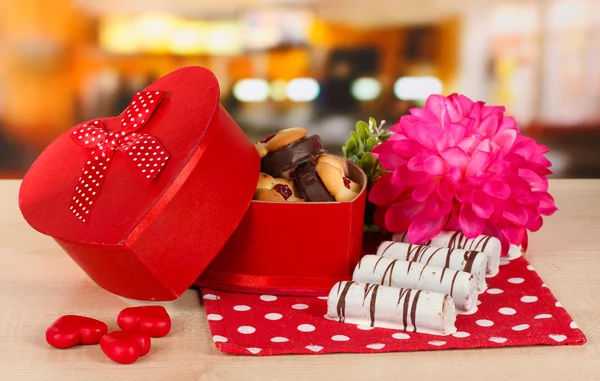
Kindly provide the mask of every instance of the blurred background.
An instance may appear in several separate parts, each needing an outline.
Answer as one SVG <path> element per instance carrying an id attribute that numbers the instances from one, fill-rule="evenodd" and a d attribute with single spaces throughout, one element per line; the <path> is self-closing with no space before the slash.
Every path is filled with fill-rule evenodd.
<path id="1" fill-rule="evenodd" d="M 203 65 L 214 71 L 222 87 L 222 103 L 253 141 L 284 127 L 303 126 L 320 135 L 329 150 L 339 153 L 356 121 L 371 116 L 392 124 L 430 94 L 460 92 L 472 98 L 507 106 L 508 113 L 516 117 L 524 133 L 549 146 L 555 177 L 600 177 L 600 0 L 425 0 L 415 1 L 381 0 L 0 0 L 0 178 L 21 178 L 41 150 L 58 135 L 78 123 L 100 116 L 118 115 L 128 104 L 133 94 L 157 78 L 185 65 Z"/>

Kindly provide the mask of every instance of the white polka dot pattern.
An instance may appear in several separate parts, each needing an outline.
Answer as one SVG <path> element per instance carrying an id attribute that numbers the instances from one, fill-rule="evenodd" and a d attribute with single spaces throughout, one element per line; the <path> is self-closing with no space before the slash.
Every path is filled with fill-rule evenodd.
<path id="1" fill-rule="evenodd" d="M 137 94 L 131 103 L 121 116 L 120 122 L 121 128 L 115 131 L 107 132 L 102 122 L 98 120 L 84 123 L 71 134 L 72 140 L 80 146 L 92 149 L 84 166 L 70 204 L 70 210 L 81 222 L 86 222 L 96 202 L 101 186 L 108 171 L 114 153 L 117 149 L 122 150 L 136 166 L 145 178 L 152 180 L 160 173 L 169 158 L 168 153 L 155 137 L 135 132 L 143 127 L 147 123 L 164 96 L 165 92 L 143 92 Z"/>
<path id="2" fill-rule="evenodd" d="M 217 301 L 205 301 L 204 306 L 212 334 L 228 338 L 227 344 L 219 343 L 218 348 L 227 353 L 250 355 L 248 348 L 263 348 L 257 355 L 302 354 L 352 352 L 363 353 L 464 348 L 511 346 L 542 344 L 569 344 L 585 342 L 585 338 L 578 326 L 547 289 L 542 288 L 542 282 L 534 271 L 527 269 L 528 262 L 522 257 L 504 266 L 496 277 L 487 279 L 490 291 L 478 295 L 482 302 L 474 315 L 459 315 L 455 324 L 457 331 L 446 336 L 440 337 L 414 332 L 412 327 L 405 331 L 399 326 L 386 328 L 371 327 L 368 314 L 361 319 L 340 323 L 336 310 L 339 306 L 329 306 L 326 300 L 313 296 L 298 296 L 272 295 L 266 292 L 255 294 L 232 293 L 209 290 L 203 290 L 204 295 L 221 296 Z"/>

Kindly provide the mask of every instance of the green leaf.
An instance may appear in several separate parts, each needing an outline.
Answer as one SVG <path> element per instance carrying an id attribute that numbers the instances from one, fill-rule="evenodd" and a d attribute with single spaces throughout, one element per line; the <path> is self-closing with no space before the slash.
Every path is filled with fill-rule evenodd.
<path id="1" fill-rule="evenodd" d="M 366 122 L 361 121 L 356 124 L 356 129 L 360 138 L 364 141 L 365 140 L 369 137 L 370 133 L 369 132 L 369 126 Z"/>
<path id="2" fill-rule="evenodd" d="M 373 155 L 371 153 L 367 152 L 368 153 L 365 153 L 361 159 L 361 167 L 364 168 L 368 168 L 364 170 L 366 170 L 370 171 L 371 169 L 375 167 L 375 159 Z"/>
<path id="3" fill-rule="evenodd" d="M 366 152 L 370 152 L 377 144 L 378 146 L 378 139 L 372 136 L 368 138 L 365 143 L 365 150 Z"/>
<path id="4" fill-rule="evenodd" d="M 346 142 L 346 144 L 343 148 L 344 156 L 347 158 L 355 154 L 358 149 L 358 147 L 356 143 L 353 139 L 351 139 Z"/>
<path id="5" fill-rule="evenodd" d="M 349 159 L 354 163 L 358 165 L 360 160 L 356 155 L 352 155 Z"/>

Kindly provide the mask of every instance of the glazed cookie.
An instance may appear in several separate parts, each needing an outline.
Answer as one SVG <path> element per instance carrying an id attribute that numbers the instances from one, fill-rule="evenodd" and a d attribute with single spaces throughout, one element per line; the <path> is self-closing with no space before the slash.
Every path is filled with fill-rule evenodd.
<path id="1" fill-rule="evenodd" d="M 301 202 L 305 201 L 301 197 L 294 183 L 285 179 L 274 178 L 268 174 L 260 173 L 259 179 L 254 199 L 262 201 L 283 202 Z"/>
<path id="2" fill-rule="evenodd" d="M 339 169 L 343 174 L 345 177 L 347 174 L 347 168 L 342 161 L 334 156 L 329 154 L 323 154 L 317 159 L 317 163 L 325 162 Z"/>
<path id="3" fill-rule="evenodd" d="M 318 157 L 317 163 L 326 163 L 331 165 L 337 168 L 340 172 L 341 176 L 346 178 L 348 174 L 348 166 L 346 161 L 333 155 L 328 154 L 324 154 Z M 354 182 L 350 182 L 350 190 L 359 193 L 361 189 L 360 185 Z"/>
<path id="4" fill-rule="evenodd" d="M 358 196 L 358 192 L 351 189 L 358 189 L 361 187 L 343 175 L 339 168 L 323 161 L 317 164 L 316 171 L 324 185 L 330 194 L 334 197 L 336 201 L 350 201 Z"/>
<path id="5" fill-rule="evenodd" d="M 294 142 L 299 140 L 306 136 L 307 130 L 303 128 L 290 128 L 278 132 L 267 137 L 259 142 L 255 144 L 255 146 L 261 158 L 268 154 L 270 152 L 276 151 L 289 145 Z"/>

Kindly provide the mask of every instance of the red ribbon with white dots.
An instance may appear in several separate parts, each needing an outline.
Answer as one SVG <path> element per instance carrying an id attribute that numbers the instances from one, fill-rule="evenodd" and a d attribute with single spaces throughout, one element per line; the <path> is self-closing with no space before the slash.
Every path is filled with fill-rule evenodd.
<path id="1" fill-rule="evenodd" d="M 83 124 L 71 134 L 71 138 L 79 145 L 83 147 L 93 149 L 83 169 L 70 204 L 70 209 L 74 215 L 82 221 L 86 222 L 95 204 L 102 184 L 109 167 L 115 151 L 118 149 L 126 153 L 140 171 L 147 179 L 152 180 L 158 176 L 169 158 L 169 154 L 155 137 L 149 135 L 136 132 L 147 123 L 166 93 L 157 91 L 155 92 L 138 92 L 121 117 L 121 129 L 110 132 L 106 131 L 101 121 L 95 120 Z"/>

